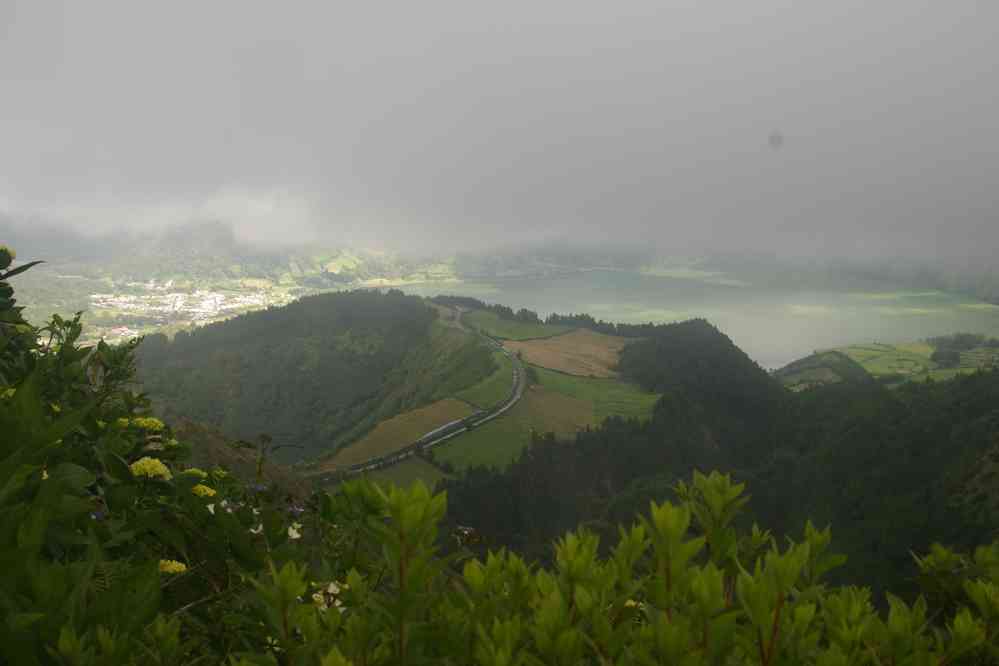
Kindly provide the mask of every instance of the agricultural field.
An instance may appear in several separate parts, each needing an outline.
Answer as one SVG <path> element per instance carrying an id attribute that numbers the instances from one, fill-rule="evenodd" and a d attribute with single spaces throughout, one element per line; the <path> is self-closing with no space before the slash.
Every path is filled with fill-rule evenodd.
<path id="1" fill-rule="evenodd" d="M 471 415 L 474 411 L 471 406 L 460 400 L 448 398 L 415 410 L 403 413 L 382 422 L 360 440 L 342 449 L 319 466 L 318 471 L 324 472 L 362 462 L 371 458 L 391 453 L 412 443 L 428 432 L 451 421 Z"/>
<path id="2" fill-rule="evenodd" d="M 438 481 L 448 476 L 421 458 L 413 456 L 395 465 L 366 474 L 366 478 L 379 484 L 385 486 L 393 484 L 400 487 L 407 487 L 417 480 L 421 480 L 427 485 L 432 488 Z"/>
<path id="3" fill-rule="evenodd" d="M 534 324 L 504 319 L 492 312 L 483 310 L 475 310 L 464 314 L 463 319 L 470 326 L 478 329 L 493 337 L 508 340 L 525 340 L 550 337 L 573 331 L 573 327 L 561 326 L 551 326 L 543 324 Z"/>
<path id="4" fill-rule="evenodd" d="M 893 344 L 875 343 L 845 347 L 838 350 L 861 365 L 875 378 L 887 378 L 897 376 L 900 381 L 913 380 L 921 381 L 930 378 L 937 380 L 945 380 L 961 374 L 973 372 L 981 368 L 999 362 L 999 349 L 981 347 L 961 352 L 959 367 L 943 368 L 930 359 L 934 349 L 930 344 L 923 342 L 902 344 Z"/>
<path id="5" fill-rule="evenodd" d="M 510 463 L 530 441 L 532 431 L 540 433 L 553 432 L 568 437 L 583 427 L 595 425 L 592 407 L 587 401 L 565 395 L 541 386 L 532 386 L 526 390 L 522 399 L 507 413 L 433 449 L 435 460 L 441 463 L 450 463 L 457 471 L 476 465 L 503 467 Z"/>
<path id="6" fill-rule="evenodd" d="M 644 392 L 638 387 L 609 378 L 586 378 L 573 376 L 541 368 L 534 368 L 540 383 L 528 388 L 520 402 L 507 413 L 434 449 L 436 461 L 450 463 L 458 471 L 474 465 L 504 466 L 510 463 L 530 441 L 532 431 L 540 433 L 553 432 L 564 437 L 572 436 L 575 432 L 588 426 L 595 426 L 609 416 L 648 418 L 659 395 Z"/>
<path id="7" fill-rule="evenodd" d="M 608 335 L 585 329 L 578 329 L 554 337 L 522 341 L 508 340 L 503 344 L 507 349 L 520 353 L 523 360 L 533 365 L 585 377 L 613 378 L 617 376 L 616 369 L 621 351 L 629 341 L 621 337 Z"/>
<path id="8" fill-rule="evenodd" d="M 493 359 L 497 366 L 497 370 L 477 384 L 455 394 L 456 398 L 470 403 L 482 409 L 487 409 L 507 399 L 511 392 L 513 382 L 512 377 L 513 368 L 510 360 L 503 352 L 493 351 Z"/>
<path id="9" fill-rule="evenodd" d="M 635 385 L 618 380 L 605 378 L 586 378 L 572 376 L 542 368 L 535 368 L 541 386 L 570 397 L 586 401 L 592 406 L 594 422 L 599 423 L 610 416 L 620 416 L 626 418 L 647 418 L 651 416 L 655 404 L 661 396 L 647 392 Z"/>

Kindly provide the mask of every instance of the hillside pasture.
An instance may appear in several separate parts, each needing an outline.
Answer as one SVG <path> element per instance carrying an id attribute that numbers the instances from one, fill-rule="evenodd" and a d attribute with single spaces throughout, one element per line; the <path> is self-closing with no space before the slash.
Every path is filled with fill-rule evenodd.
<path id="1" fill-rule="evenodd" d="M 403 413 L 381 422 L 363 438 L 339 451 L 331 458 L 323 462 L 318 471 L 323 472 L 341 468 L 396 451 L 414 442 L 423 435 L 451 421 L 471 415 L 474 411 L 470 405 L 457 399 L 447 398 L 421 408 Z"/>
<path id="2" fill-rule="evenodd" d="M 497 368 L 492 374 L 473 386 L 455 394 L 456 398 L 466 401 L 482 409 L 487 409 L 507 399 L 511 393 L 513 381 L 512 375 L 513 369 L 511 360 L 500 351 L 493 351 L 493 360 Z"/>
<path id="3" fill-rule="evenodd" d="M 532 386 L 526 390 L 522 399 L 508 412 L 433 449 L 435 460 L 450 463 L 457 471 L 478 465 L 504 467 L 514 460 L 529 443 L 532 431 L 540 433 L 554 432 L 562 436 L 570 436 L 583 427 L 595 425 L 592 407 L 587 401 L 571 397 L 540 386 Z"/>
<path id="4" fill-rule="evenodd" d="M 859 382 L 870 382 L 873 378 L 860 364 L 848 356 L 838 351 L 823 351 L 793 362 L 777 371 L 774 375 L 785 387 L 795 392 L 805 390 L 813 387 L 846 381 Z"/>
<path id="5" fill-rule="evenodd" d="M 482 310 L 474 310 L 464 314 L 463 318 L 466 324 L 483 332 L 495 338 L 507 340 L 525 340 L 551 337 L 572 331 L 573 327 L 526 323 L 514 320 L 503 319 L 493 312 Z"/>
<path id="6" fill-rule="evenodd" d="M 512 351 L 520 353 L 523 360 L 533 365 L 585 377 L 613 378 L 617 376 L 616 368 L 621 351 L 629 341 L 621 337 L 608 335 L 585 329 L 579 329 L 554 337 L 522 341 L 510 340 L 504 342 L 504 346 Z"/>
<path id="7" fill-rule="evenodd" d="M 548 390 L 588 402 L 591 406 L 594 422 L 599 423 L 611 416 L 619 416 L 625 418 L 649 418 L 660 395 L 645 391 L 636 385 L 609 378 L 586 378 L 573 376 L 542 368 L 535 368 L 541 386 Z"/>
<path id="8" fill-rule="evenodd" d="M 434 449 L 435 458 L 440 462 L 449 462 L 458 471 L 477 464 L 505 468 L 530 441 L 532 431 L 539 433 L 553 432 L 566 439 L 579 430 L 597 425 L 609 416 L 619 416 L 627 418 L 649 418 L 659 395 L 646 392 L 636 386 L 609 378 L 584 378 L 535 367 L 539 383 L 526 389 L 522 400 L 507 413 Z"/>

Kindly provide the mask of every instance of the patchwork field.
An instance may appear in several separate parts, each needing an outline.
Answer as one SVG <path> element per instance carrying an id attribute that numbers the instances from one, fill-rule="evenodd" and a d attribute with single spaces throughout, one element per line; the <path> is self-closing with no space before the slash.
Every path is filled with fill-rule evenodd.
<path id="1" fill-rule="evenodd" d="M 616 369 L 620 353 L 627 343 L 627 339 L 595 332 L 587 329 L 579 329 L 554 337 L 523 341 L 511 340 L 505 341 L 504 346 L 512 351 L 519 352 L 523 360 L 534 365 L 580 376 L 609 378 L 617 376 Z"/>
<path id="2" fill-rule="evenodd" d="M 512 376 L 513 369 L 511 360 L 501 352 L 495 351 L 492 358 L 498 367 L 494 373 L 477 384 L 456 394 L 455 397 L 473 404 L 481 409 L 486 409 L 502 402 L 510 395 L 513 381 Z"/>
<path id="3" fill-rule="evenodd" d="M 961 352 L 959 366 L 951 368 L 941 367 L 930 359 L 934 350 L 932 346 L 924 342 L 915 342 L 895 345 L 876 343 L 849 346 L 838 350 L 857 362 L 874 377 L 889 377 L 897 375 L 902 380 L 923 380 L 930 378 L 937 380 L 946 380 L 960 374 L 969 373 L 999 361 L 999 349 L 977 348 Z"/>
<path id="4" fill-rule="evenodd" d="M 474 411 L 472 407 L 463 401 L 449 398 L 435 402 L 422 408 L 404 413 L 379 423 L 375 428 L 360 440 L 339 451 L 335 456 L 323 462 L 317 471 L 323 472 L 365 461 L 371 458 L 393 452 L 412 443 L 424 434 L 451 421 L 471 415 Z"/>
<path id="5" fill-rule="evenodd" d="M 571 331 L 574 328 L 563 326 L 551 326 L 543 324 L 533 324 L 504 319 L 492 312 L 483 310 L 474 310 L 463 315 L 464 320 L 467 324 L 484 332 L 493 337 L 508 340 L 523 340 L 550 337 Z"/>
<path id="6" fill-rule="evenodd" d="M 573 376 L 541 368 L 534 368 L 540 383 L 527 389 L 522 400 L 506 414 L 435 449 L 436 461 L 450 463 L 457 471 L 476 465 L 503 467 L 510 463 L 530 441 L 532 430 L 539 433 L 552 432 L 562 436 L 570 436 L 580 429 L 598 424 L 609 416 L 646 418 L 650 416 L 658 395 L 645 392 L 636 386 L 608 378 L 597 379 Z"/>

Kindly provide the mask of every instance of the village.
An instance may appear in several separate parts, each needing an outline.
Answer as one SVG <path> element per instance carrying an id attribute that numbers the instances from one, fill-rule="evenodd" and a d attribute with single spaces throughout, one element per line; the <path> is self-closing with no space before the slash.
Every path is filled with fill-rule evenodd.
<path id="1" fill-rule="evenodd" d="M 110 342 L 120 342 L 167 328 L 183 328 L 202 325 L 234 316 L 241 313 L 286 304 L 294 298 L 286 291 L 277 289 L 214 290 L 200 289 L 192 291 L 178 291 L 172 280 L 164 282 L 151 281 L 145 282 L 128 282 L 122 291 L 90 294 L 89 314 L 94 326 L 91 332 L 95 338 L 102 338 Z"/>

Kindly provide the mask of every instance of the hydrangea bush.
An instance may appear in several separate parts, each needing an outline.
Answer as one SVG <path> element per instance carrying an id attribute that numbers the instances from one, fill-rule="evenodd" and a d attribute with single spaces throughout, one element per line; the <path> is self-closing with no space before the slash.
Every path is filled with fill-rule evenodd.
<path id="1" fill-rule="evenodd" d="M 421 485 L 385 490 L 362 479 L 344 484 L 333 493 L 317 492 L 305 506 L 290 505 L 268 485 L 245 486 L 222 469 L 206 471 L 186 466 L 187 449 L 162 422 L 150 415 L 148 401 L 132 387 L 134 344 L 81 348 L 79 317 L 34 328 L 22 319 L 7 280 L 24 266 L 0 274 L 0 604 L 0 663 L 23 665 L 294 665 L 483 664 L 493 666 L 575 664 L 943 665 L 999 663 L 999 545 L 986 546 L 967 556 L 939 547 L 917 560 L 926 593 L 911 603 L 889 596 L 886 612 L 878 612 L 865 589 L 827 587 L 822 578 L 843 560 L 829 551 L 831 532 L 806 524 L 800 539 L 781 544 L 759 526 L 740 533 L 733 524 L 746 500 L 743 486 L 722 473 L 700 474 L 676 486 L 676 501 L 653 505 L 608 548 L 583 529 L 553 543 L 554 567 L 542 569 L 507 551 L 492 552 L 479 560 L 460 550 L 444 556 L 441 545 L 469 535 L 440 533 L 447 500 Z"/>

